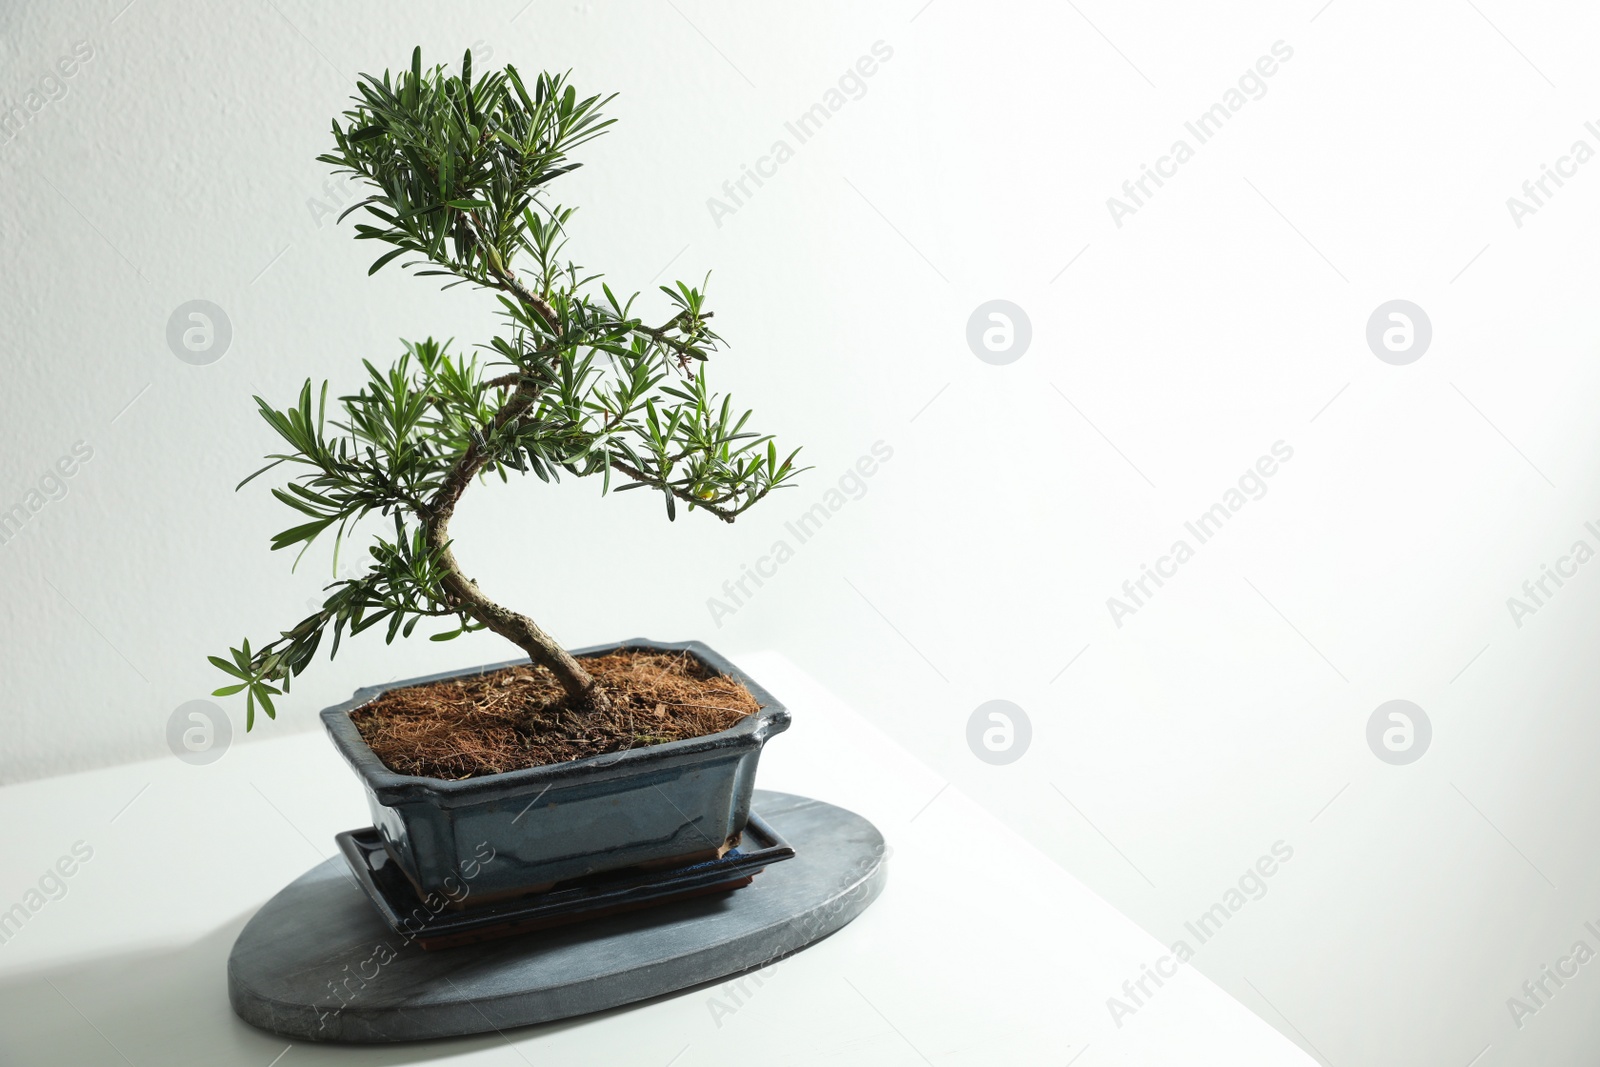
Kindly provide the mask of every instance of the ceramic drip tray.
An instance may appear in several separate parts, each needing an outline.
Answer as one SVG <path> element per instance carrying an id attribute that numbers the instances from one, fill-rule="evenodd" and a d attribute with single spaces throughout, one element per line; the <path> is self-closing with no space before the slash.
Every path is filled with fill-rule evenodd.
<path id="1" fill-rule="evenodd" d="M 338 834 L 336 840 L 359 884 L 390 928 L 425 949 L 438 949 L 520 934 L 746 886 L 768 865 L 794 857 L 796 851 L 753 811 L 739 844 L 715 859 L 652 869 L 633 868 L 584 877 L 546 891 L 472 905 L 468 883 L 466 896 L 452 900 L 439 895 L 424 899 L 385 850 L 377 831 L 371 827 Z"/>
<path id="2" fill-rule="evenodd" d="M 585 920 L 524 938 L 491 939 L 465 950 L 421 951 L 410 931 L 441 932 L 433 923 L 483 922 L 484 909 L 506 909 L 513 901 L 485 902 L 475 908 L 391 927 L 385 916 L 406 914 L 360 886 L 343 856 L 330 857 L 272 896 L 240 931 L 227 962 L 229 1004 L 248 1023 L 296 1041 L 363 1043 L 410 1041 L 500 1031 L 608 1010 L 766 967 L 835 933 L 872 904 L 887 880 L 888 845 L 872 823 L 851 811 L 805 797 L 756 789 L 752 806 L 781 828 L 792 850 L 758 818 L 752 818 L 743 853 L 724 856 L 711 871 L 650 872 L 644 881 L 663 893 L 717 892 L 621 913 L 596 914 L 601 887 L 587 883 L 514 902 L 530 911 L 579 899 L 578 912 Z M 782 858 L 745 890 L 715 892 Z M 614 873 L 609 888 L 629 907 L 623 883 L 641 872 Z M 517 921 L 515 913 L 496 911 L 502 926 Z M 364 859 L 355 870 L 372 873 Z M 468 927 L 461 938 L 482 935 Z"/>

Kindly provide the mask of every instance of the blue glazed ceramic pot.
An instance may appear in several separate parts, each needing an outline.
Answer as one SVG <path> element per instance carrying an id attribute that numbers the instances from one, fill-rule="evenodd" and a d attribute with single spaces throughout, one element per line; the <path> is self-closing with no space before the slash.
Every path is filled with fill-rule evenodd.
<path id="1" fill-rule="evenodd" d="M 639 639 L 575 651 L 579 657 L 630 649 L 689 652 L 713 670 L 744 683 L 762 708 L 717 734 L 459 781 L 398 774 L 385 767 L 364 741 L 349 715 L 388 690 L 483 673 L 526 662 L 521 660 L 362 688 L 349 700 L 321 712 L 330 737 L 364 784 L 374 822 L 388 852 L 423 896 L 437 895 L 458 903 L 503 897 L 607 870 L 714 853 L 746 826 L 762 745 L 791 724 L 789 712 L 753 680 L 705 644 L 696 641 L 668 643 Z"/>

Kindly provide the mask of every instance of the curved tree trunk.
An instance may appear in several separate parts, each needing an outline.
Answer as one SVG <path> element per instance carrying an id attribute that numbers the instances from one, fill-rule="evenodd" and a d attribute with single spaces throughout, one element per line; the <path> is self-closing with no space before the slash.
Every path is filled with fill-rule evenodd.
<path id="1" fill-rule="evenodd" d="M 431 501 L 423 519 L 427 544 L 437 557 L 443 570 L 442 586 L 451 599 L 484 626 L 522 648 L 534 663 L 550 670 L 576 705 L 597 710 L 607 707 L 606 695 L 594 679 L 561 645 L 530 618 L 502 606 L 488 598 L 462 570 L 451 548 L 448 527 L 456 505 L 466 488 L 489 460 L 476 443 L 469 446 Z M 522 415 L 537 400 L 533 389 L 520 383 L 492 421 L 495 429 Z"/>
<path id="2" fill-rule="evenodd" d="M 561 645 L 530 618 L 496 603 L 483 594 L 475 582 L 465 576 L 449 545 L 448 518 L 427 523 L 426 534 L 429 547 L 435 551 L 444 570 L 443 585 L 448 594 L 472 616 L 486 627 L 522 648 L 533 662 L 550 669 L 571 699 L 581 706 L 600 708 L 605 705 L 605 698 L 596 681 Z"/>

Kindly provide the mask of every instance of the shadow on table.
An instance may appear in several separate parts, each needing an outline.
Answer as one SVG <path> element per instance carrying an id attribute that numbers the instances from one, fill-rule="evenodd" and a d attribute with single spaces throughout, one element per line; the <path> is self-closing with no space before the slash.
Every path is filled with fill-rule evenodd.
<path id="1" fill-rule="evenodd" d="M 604 1022 L 611 1017 L 680 996 L 705 993 L 738 976 L 725 976 L 621 1007 L 574 1018 L 496 1033 L 385 1045 L 320 1044 L 288 1039 L 258 1029 L 237 1018 L 228 1002 L 226 972 L 228 952 L 253 912 L 247 912 L 182 948 L 156 948 L 38 969 L 0 981 L 0 1063 L 25 1065 L 66 1063 L 179 1067 L 236 1064 L 270 1067 L 284 1057 L 283 1067 L 336 1063 L 343 1067 L 379 1067 L 426 1062 L 499 1049 L 506 1044 Z M 292 1065 L 283 1053 L 292 1048 Z"/>
<path id="2" fill-rule="evenodd" d="M 287 1039 L 257 1029 L 236 1018 L 227 1000 L 226 962 L 234 940 L 253 912 L 245 913 L 191 944 L 180 948 L 158 948 L 43 968 L 0 981 L 0 1064 L 160 1064 L 173 1067 L 240 1063 L 266 1067 L 293 1044 L 293 1067 L 323 1063 L 372 1067 L 422 1062 L 504 1045 L 498 1035 L 381 1046 L 320 1045 Z"/>

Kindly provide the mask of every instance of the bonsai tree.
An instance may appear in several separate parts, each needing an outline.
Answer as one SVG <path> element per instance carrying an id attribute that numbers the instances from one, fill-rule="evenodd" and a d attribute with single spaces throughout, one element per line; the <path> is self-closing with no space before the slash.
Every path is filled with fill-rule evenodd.
<path id="1" fill-rule="evenodd" d="M 392 520 L 394 535 L 375 538 L 365 574 L 330 584 L 321 608 L 264 645 L 243 644 L 209 660 L 233 679 L 214 695 L 245 694 L 247 730 L 253 727 L 256 706 L 275 718 L 274 700 L 305 670 L 331 629 L 330 658 L 343 638 L 383 624 L 389 643 L 431 617 L 451 620 L 435 641 L 487 628 L 512 642 L 556 677 L 574 709 L 606 710 L 607 695 L 580 663 L 530 617 L 495 602 L 464 572 L 451 546 L 450 523 L 462 495 L 475 480 L 531 473 L 543 481 L 598 475 L 602 491 L 647 488 L 661 494 L 670 520 L 681 505 L 729 522 L 796 475 L 795 451 L 781 458 L 772 438 L 747 429 L 748 416 L 707 386 L 703 365 L 722 340 L 709 328 L 703 288 L 661 286 L 670 306 L 654 326 L 635 313 L 638 293 L 623 300 L 595 274 L 561 258 L 572 210 L 546 200 L 546 185 L 578 166 L 568 155 L 612 125 L 601 113 L 613 97 L 579 97 L 564 75 L 540 74 L 530 88 L 512 66 L 475 80 L 468 51 L 458 76 L 423 67 L 420 47 L 399 77 L 362 75 L 354 107 L 333 123 L 334 150 L 318 158 L 366 182 L 371 192 L 343 214 L 366 210 L 355 236 L 389 246 L 372 264 L 369 275 L 395 260 L 419 273 L 494 291 L 506 328 L 485 345 L 487 363 L 431 339 L 404 343 L 404 353 L 386 370 L 366 361 L 367 382 L 357 393 L 336 398 L 331 418 L 327 384 L 305 383 L 295 404 L 280 411 L 256 396 L 260 414 L 288 446 L 241 484 L 284 465 L 295 474 L 272 495 L 298 513 L 296 524 L 272 537 L 273 551 L 299 547 L 299 556 L 331 530 L 335 557 L 354 524 L 375 512 Z"/>

